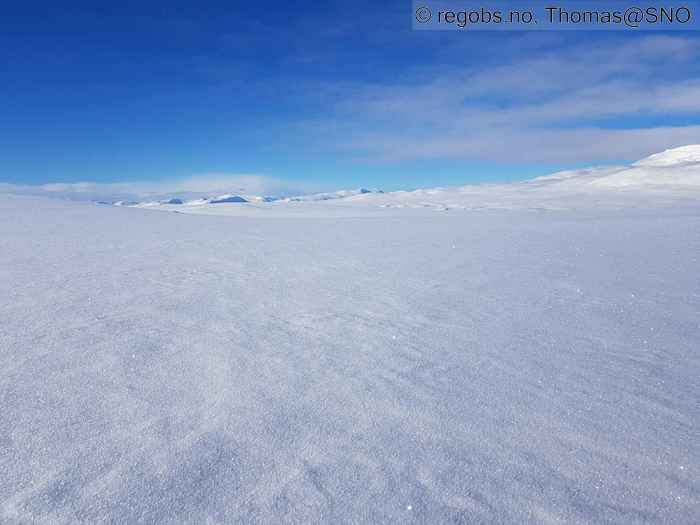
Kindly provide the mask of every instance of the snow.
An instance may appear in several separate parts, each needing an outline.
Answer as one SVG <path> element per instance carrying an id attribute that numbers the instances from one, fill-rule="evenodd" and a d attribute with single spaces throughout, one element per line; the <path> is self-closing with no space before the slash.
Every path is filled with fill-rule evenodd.
<path id="1" fill-rule="evenodd" d="M 152 208 L 161 207 L 168 210 L 167 205 L 182 205 L 198 207 L 211 204 L 234 204 L 249 203 L 260 204 L 276 202 L 309 202 L 335 200 L 366 194 L 382 194 L 381 190 L 370 190 L 362 188 L 355 190 L 342 190 L 334 192 L 313 194 L 290 197 L 279 197 L 252 195 L 224 194 L 213 198 L 201 197 L 187 200 L 177 197 L 158 200 L 130 201 L 119 200 L 111 204 L 121 206 L 141 208 Z M 100 204 L 110 204 L 105 201 L 96 201 Z"/>
<path id="2" fill-rule="evenodd" d="M 635 163 L 636 166 L 663 167 L 670 167 L 688 164 L 700 164 L 700 145 L 690 145 L 667 150 L 650 156 Z"/>
<path id="3" fill-rule="evenodd" d="M 144 209 L 94 205 L 32 197 L 0 196 L 0 524 L 142 523 L 581 523 L 690 524 L 698 521 L 700 505 L 700 404 L 700 279 L 700 200 L 692 186 L 596 187 L 585 181 L 590 173 L 522 184 L 352 196 L 328 201 L 166 205 Z"/>
<path id="4" fill-rule="evenodd" d="M 537 180 L 544 181 L 558 179 L 584 187 L 587 185 L 593 188 L 634 188 L 641 190 L 652 188 L 671 190 L 683 190 L 692 189 L 700 191 L 700 145 L 692 145 L 664 151 L 638 161 L 627 167 L 611 167 L 587 169 L 558 174 L 548 177 L 543 177 Z"/>
<path id="5" fill-rule="evenodd" d="M 426 208 L 434 211 L 500 209 L 560 210 L 596 207 L 605 209 L 626 208 L 633 205 L 644 208 L 673 205 L 680 202 L 695 202 L 700 196 L 700 146 L 696 145 L 668 150 L 626 166 L 606 166 L 564 171 L 536 178 L 522 183 L 471 185 L 459 187 L 420 189 L 413 191 L 384 192 L 365 188 L 284 198 L 226 195 L 212 199 L 199 199 L 186 202 L 185 208 L 164 203 L 131 203 L 137 207 L 202 214 L 258 216 L 286 214 L 294 216 L 316 214 L 323 216 L 331 214 L 344 216 L 371 213 L 370 208 Z"/>
<path id="6" fill-rule="evenodd" d="M 356 190 L 342 190 L 334 192 L 319 193 L 292 197 L 281 199 L 288 202 L 322 201 L 340 199 L 344 199 L 348 197 L 376 193 L 383 193 L 378 190 L 370 190 L 365 188 L 361 188 Z"/>
<path id="7" fill-rule="evenodd" d="M 234 203 L 242 203 L 249 202 L 244 198 L 237 195 L 225 195 L 208 201 L 211 204 Z"/>

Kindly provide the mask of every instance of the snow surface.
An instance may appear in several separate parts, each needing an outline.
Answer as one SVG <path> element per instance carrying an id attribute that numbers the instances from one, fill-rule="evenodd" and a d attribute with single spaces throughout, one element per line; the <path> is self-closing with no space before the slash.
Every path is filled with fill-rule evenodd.
<path id="1" fill-rule="evenodd" d="M 502 187 L 359 196 L 325 202 L 169 205 L 175 210 L 231 215 L 193 215 L 16 196 L 0 196 L 0 519 L 1 524 L 308 523 L 688 524 L 700 522 L 700 278 L 700 202 L 693 190 L 626 192 L 616 188 L 566 194 L 555 180 Z M 436 214 L 435 206 L 452 202 L 463 207 Z"/>

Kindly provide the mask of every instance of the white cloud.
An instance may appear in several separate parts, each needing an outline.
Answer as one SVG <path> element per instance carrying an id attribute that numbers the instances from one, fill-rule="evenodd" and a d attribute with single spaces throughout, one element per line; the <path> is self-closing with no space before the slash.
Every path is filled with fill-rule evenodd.
<path id="1" fill-rule="evenodd" d="M 244 174 L 206 173 L 179 179 L 147 182 L 101 183 L 96 182 L 54 183 L 39 185 L 24 185 L 0 183 L 0 193 L 53 196 L 81 200 L 112 200 L 121 199 L 138 200 L 151 199 L 155 200 L 172 196 L 194 197 L 209 194 L 237 193 L 251 195 L 284 195 L 297 194 L 316 189 L 302 183 L 297 183 L 260 175 Z"/>
<path id="2" fill-rule="evenodd" d="M 435 158 L 459 158 L 473 161 L 590 163 L 640 158 L 661 149 L 700 142 L 700 126 L 670 126 L 659 122 L 677 122 L 700 116 L 700 40 L 688 37 L 654 36 L 631 40 L 617 47 L 589 44 L 540 52 L 531 58 L 519 53 L 509 62 L 491 69 L 469 66 L 437 67 L 391 85 L 366 85 L 346 87 L 341 101 L 336 104 L 333 118 L 306 122 L 302 126 L 311 135 L 327 137 L 327 142 L 346 154 L 370 161 L 399 161 Z M 635 121 L 637 129 L 629 129 Z"/>
<path id="3" fill-rule="evenodd" d="M 364 137 L 364 142 L 357 141 L 348 147 L 354 150 L 367 151 L 370 159 L 375 159 L 380 156 L 387 161 L 402 161 L 416 159 L 458 158 L 525 163 L 590 163 L 616 161 L 623 159 L 635 160 L 656 152 L 684 145 L 700 143 L 700 126 L 684 127 L 660 127 L 648 129 L 610 130 L 603 129 L 549 130 L 544 129 L 536 130 L 513 129 L 487 130 L 483 133 L 465 136 L 417 137 L 378 134 Z"/>

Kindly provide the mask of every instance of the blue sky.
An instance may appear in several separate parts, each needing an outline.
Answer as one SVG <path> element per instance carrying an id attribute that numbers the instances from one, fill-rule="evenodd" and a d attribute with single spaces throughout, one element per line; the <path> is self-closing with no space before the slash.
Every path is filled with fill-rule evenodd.
<path id="1" fill-rule="evenodd" d="M 96 2 L 40 3 L 4 6 L 0 27 L 0 144 L 0 189 L 26 191 L 41 185 L 63 193 L 94 187 L 150 192 L 232 189 L 264 193 L 301 192 L 363 186 L 390 189 L 522 179 L 569 167 L 630 161 L 669 147 L 700 142 L 700 39 L 695 32 L 506 32 L 412 31 L 410 2 L 197 2 L 121 2 L 105 7 Z"/>

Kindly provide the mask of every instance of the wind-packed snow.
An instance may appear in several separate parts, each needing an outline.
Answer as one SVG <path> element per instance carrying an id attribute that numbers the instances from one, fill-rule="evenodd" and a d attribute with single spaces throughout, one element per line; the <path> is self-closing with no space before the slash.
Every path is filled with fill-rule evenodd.
<path id="1" fill-rule="evenodd" d="M 0 524 L 308 523 L 689 524 L 700 521 L 700 278 L 700 202 L 691 190 L 639 193 L 608 190 L 614 197 L 556 193 L 486 187 L 478 195 L 454 190 L 428 190 L 411 200 L 410 193 L 360 196 L 328 202 L 163 205 L 157 208 L 233 215 L 195 215 L 0 195 Z M 417 202 L 445 202 L 449 198 L 466 206 L 440 213 Z"/>

